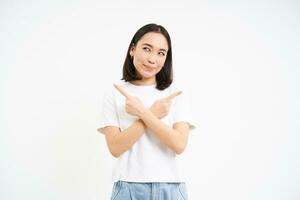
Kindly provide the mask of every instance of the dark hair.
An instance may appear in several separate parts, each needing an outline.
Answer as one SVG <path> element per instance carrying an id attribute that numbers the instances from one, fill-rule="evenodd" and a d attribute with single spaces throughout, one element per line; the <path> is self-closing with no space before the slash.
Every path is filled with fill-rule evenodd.
<path id="1" fill-rule="evenodd" d="M 171 41 L 169 34 L 165 28 L 163 26 L 151 23 L 146 25 L 142 27 L 136 32 L 131 41 L 128 48 L 125 61 L 123 65 L 123 76 L 121 80 L 125 80 L 126 82 L 131 81 L 137 80 L 141 80 L 141 77 L 139 77 L 133 64 L 133 61 L 130 55 L 130 51 L 133 46 L 137 44 L 137 43 L 145 34 L 150 32 L 161 33 L 166 39 L 168 43 L 168 51 L 166 59 L 164 65 L 160 71 L 156 75 L 156 88 L 160 90 L 164 90 L 170 86 L 173 80 L 172 58 L 172 54 Z"/>

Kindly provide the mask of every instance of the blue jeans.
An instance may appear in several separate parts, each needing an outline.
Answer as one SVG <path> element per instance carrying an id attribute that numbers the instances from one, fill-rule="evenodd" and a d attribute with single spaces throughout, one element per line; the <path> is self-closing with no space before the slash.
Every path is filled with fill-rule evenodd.
<path id="1" fill-rule="evenodd" d="M 111 198 L 111 200 L 187 200 L 188 198 L 187 191 L 185 183 L 144 183 L 130 182 L 118 181 L 114 183 Z"/>

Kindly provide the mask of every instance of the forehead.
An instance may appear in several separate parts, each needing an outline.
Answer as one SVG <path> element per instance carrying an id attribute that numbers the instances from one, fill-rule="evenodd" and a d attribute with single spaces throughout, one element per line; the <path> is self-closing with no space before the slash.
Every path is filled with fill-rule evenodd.
<path id="1" fill-rule="evenodd" d="M 158 49 L 163 49 L 168 50 L 168 43 L 164 35 L 160 33 L 150 32 L 148 33 L 146 33 L 138 42 L 140 45 L 145 43 L 149 44 L 155 48 Z"/>

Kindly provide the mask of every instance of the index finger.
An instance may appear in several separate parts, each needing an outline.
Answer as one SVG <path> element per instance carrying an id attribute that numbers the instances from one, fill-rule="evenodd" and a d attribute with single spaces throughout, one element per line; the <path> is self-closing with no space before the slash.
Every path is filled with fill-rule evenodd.
<path id="1" fill-rule="evenodd" d="M 166 100 L 170 101 L 171 100 L 176 97 L 182 93 L 182 91 L 179 91 L 175 92 L 172 94 L 166 97 Z"/>
<path id="2" fill-rule="evenodd" d="M 114 84 L 113 84 L 116 89 L 125 97 L 128 98 L 132 96 L 124 90 L 121 86 Z"/>

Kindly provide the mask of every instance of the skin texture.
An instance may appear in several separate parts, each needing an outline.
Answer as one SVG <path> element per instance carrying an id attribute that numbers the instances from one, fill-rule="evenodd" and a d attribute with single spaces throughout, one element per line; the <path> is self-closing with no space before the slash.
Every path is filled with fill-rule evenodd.
<path id="1" fill-rule="evenodd" d="M 183 92 L 178 91 L 166 97 L 157 100 L 152 104 L 150 108 L 146 108 L 138 97 L 133 96 L 130 94 L 120 86 L 114 85 L 115 88 L 126 98 L 125 109 L 128 114 L 139 117 L 131 126 L 130 126 L 121 133 L 121 131 L 118 127 L 110 126 L 105 127 L 102 131 L 105 135 L 106 140 L 109 150 L 114 157 L 118 157 L 133 146 L 136 141 L 140 138 L 145 131 L 145 128 L 149 128 L 158 139 L 177 154 L 181 154 L 184 150 L 188 142 L 189 124 L 185 122 L 178 122 L 173 125 L 173 127 L 170 127 L 160 120 L 160 119 L 168 114 L 172 101 L 175 98 Z M 150 32 L 144 35 L 130 50 L 130 55 L 132 56 L 134 65 L 138 74 L 143 78 L 140 80 L 133 81 L 130 83 L 137 85 L 151 85 L 156 83 L 155 76 L 162 68 L 166 59 L 168 48 L 168 42 L 162 34 Z"/>

